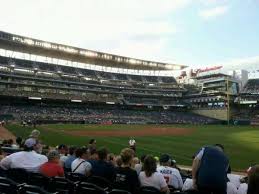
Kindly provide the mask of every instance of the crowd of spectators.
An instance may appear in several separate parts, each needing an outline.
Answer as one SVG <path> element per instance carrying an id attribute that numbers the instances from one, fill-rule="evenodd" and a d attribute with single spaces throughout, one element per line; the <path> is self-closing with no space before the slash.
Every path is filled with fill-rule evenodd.
<path id="1" fill-rule="evenodd" d="M 252 79 L 248 80 L 248 81 L 244 87 L 242 91 L 242 93 L 253 94 L 259 94 L 259 79 Z"/>
<path id="2" fill-rule="evenodd" d="M 38 121 L 81 121 L 84 123 L 104 123 L 108 122 L 113 123 L 139 123 L 162 124 L 180 123 L 191 124 L 207 124 L 216 123 L 218 122 L 214 119 L 186 112 L 166 110 L 134 110 L 114 108 L 115 109 L 97 109 L 84 107 L 60 106 L 36 106 L 18 106 L 12 105 L 14 106 L 1 106 L 0 109 L 1 114 L 6 115 L 4 114 L 12 115 L 16 120 L 25 121 L 31 120 Z"/>
<path id="3" fill-rule="evenodd" d="M 119 154 L 110 153 L 106 147 L 98 147 L 95 139 L 91 139 L 87 145 L 83 147 L 60 145 L 56 147 L 48 147 L 47 153 L 43 154 L 43 146 L 40 140 L 40 131 L 34 130 L 29 137 L 22 142 L 17 138 L 18 141 L 14 149 L 18 150 L 14 153 L 1 153 L 2 157 L 0 162 L 1 176 L 6 172 L 12 169 L 22 169 L 29 173 L 37 173 L 42 176 L 47 178 L 56 177 L 63 177 L 68 180 L 72 177 L 78 176 L 81 182 L 93 180 L 98 186 L 102 187 L 97 180 L 102 180 L 109 185 L 110 189 L 118 189 L 130 192 L 132 194 L 141 194 L 143 189 L 147 189 L 167 194 L 180 192 L 184 193 L 195 192 L 201 194 L 259 194 L 259 166 L 257 165 L 250 167 L 247 172 L 247 177 L 231 174 L 231 170 L 228 158 L 224 152 L 224 147 L 220 144 L 202 147 L 193 157 L 192 170 L 191 174 L 179 168 L 174 159 L 168 154 L 163 154 L 157 157 L 147 154 L 141 156 L 139 160 L 137 156 L 136 149 L 132 149 L 132 145 L 121 150 Z M 15 180 L 15 177 L 8 177 Z"/>

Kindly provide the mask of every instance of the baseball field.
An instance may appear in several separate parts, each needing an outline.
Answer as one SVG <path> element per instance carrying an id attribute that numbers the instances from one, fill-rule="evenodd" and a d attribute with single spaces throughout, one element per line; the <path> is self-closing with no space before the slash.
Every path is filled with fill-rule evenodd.
<path id="1" fill-rule="evenodd" d="M 242 171 L 251 165 L 259 162 L 259 127 L 245 126 L 233 126 L 211 125 L 96 125 L 55 124 L 51 125 L 41 125 L 36 128 L 42 132 L 40 138 L 45 144 L 55 146 L 59 144 L 76 145 L 87 145 L 90 138 L 95 138 L 97 141 L 97 146 L 106 146 L 113 153 L 118 154 L 122 148 L 127 147 L 129 138 L 132 137 L 137 141 L 137 154 L 141 155 L 142 153 L 151 154 L 158 156 L 163 153 L 167 153 L 171 154 L 178 164 L 190 166 L 192 162 L 192 155 L 198 151 L 200 147 L 217 143 L 222 143 L 225 147 L 226 153 L 229 157 L 232 169 L 238 171 Z M 27 137 L 32 130 L 32 127 L 23 127 L 19 125 L 12 124 L 5 127 L 12 132 L 15 136 Z"/>

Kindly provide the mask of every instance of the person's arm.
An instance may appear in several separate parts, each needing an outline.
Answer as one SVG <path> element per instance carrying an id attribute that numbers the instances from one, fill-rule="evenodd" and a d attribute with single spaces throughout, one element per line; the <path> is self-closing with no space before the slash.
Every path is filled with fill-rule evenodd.
<path id="1" fill-rule="evenodd" d="M 177 171 L 176 176 L 177 176 L 179 188 L 177 188 L 182 190 L 183 185 L 183 181 L 179 171 Z"/>
<path id="2" fill-rule="evenodd" d="M 11 164 L 11 155 L 8 156 L 2 159 L 0 163 L 0 168 L 1 166 L 4 170 L 8 170 L 10 168 Z"/>
<path id="3" fill-rule="evenodd" d="M 197 189 L 197 186 L 196 181 L 197 177 L 196 177 L 198 169 L 200 165 L 200 160 L 196 157 L 193 161 L 192 168 L 192 172 L 193 186 L 194 189 Z"/>
<path id="4" fill-rule="evenodd" d="M 195 189 L 197 189 L 197 182 L 196 184 L 197 176 L 196 178 L 198 170 L 200 166 L 200 162 L 203 156 L 205 148 L 202 148 L 196 156 L 193 161 L 192 167 L 192 171 L 193 187 Z"/>
<path id="5" fill-rule="evenodd" d="M 86 176 L 90 176 L 92 168 L 91 164 L 89 162 L 85 162 L 84 166 L 85 164 L 85 174 Z M 87 163 L 88 163 L 88 164 L 87 165 Z"/>
<path id="6" fill-rule="evenodd" d="M 170 192 L 169 188 L 168 187 L 168 186 L 161 188 L 161 190 L 160 191 L 164 193 L 169 194 Z"/>
<path id="7" fill-rule="evenodd" d="M 61 167 L 58 169 L 58 176 L 60 177 L 64 177 L 64 171 L 63 167 L 59 166 Z"/>
<path id="8" fill-rule="evenodd" d="M 159 173 L 160 179 L 159 177 L 160 183 L 160 189 L 161 187 L 160 192 L 162 192 L 168 194 L 170 193 L 170 191 L 167 184 L 165 179 L 164 179 L 163 175 Z"/>

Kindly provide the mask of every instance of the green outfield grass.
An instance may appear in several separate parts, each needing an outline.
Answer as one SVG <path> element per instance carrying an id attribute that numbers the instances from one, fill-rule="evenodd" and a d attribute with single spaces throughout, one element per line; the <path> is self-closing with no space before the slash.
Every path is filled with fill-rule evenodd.
<path id="1" fill-rule="evenodd" d="M 160 125 L 162 126 L 154 125 L 74 125 L 68 124 L 64 125 L 58 124 L 60 125 L 44 125 L 37 128 L 41 131 L 41 140 L 46 144 L 54 146 L 59 144 L 78 145 L 87 145 L 89 139 L 93 138 L 97 139 L 97 146 L 106 146 L 113 152 L 117 154 L 123 148 L 128 146 L 129 137 L 77 137 L 68 135 L 64 133 L 67 130 L 123 130 L 127 129 L 134 130 L 138 130 L 145 127 L 162 127 L 191 128 L 195 129 L 193 133 L 191 134 L 180 136 L 153 136 L 139 137 L 135 137 L 137 144 L 137 152 L 140 156 L 142 153 L 151 154 L 158 156 L 162 153 L 170 153 L 177 161 L 177 163 L 190 166 L 192 162 L 192 155 L 198 151 L 201 146 L 219 143 L 224 145 L 226 149 L 226 152 L 230 159 L 232 169 L 237 170 L 242 170 L 255 163 L 259 163 L 259 159 L 258 155 L 259 151 L 259 127 L 241 126 L 223 126 L 219 125 L 215 126 L 197 125 Z M 27 137 L 33 128 L 28 127 L 22 127 L 19 125 L 8 125 L 7 128 L 17 136 Z"/>

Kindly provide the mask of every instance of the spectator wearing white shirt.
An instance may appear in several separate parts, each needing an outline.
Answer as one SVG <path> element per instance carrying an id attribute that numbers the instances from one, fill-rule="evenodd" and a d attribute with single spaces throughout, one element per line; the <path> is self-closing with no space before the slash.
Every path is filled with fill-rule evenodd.
<path id="1" fill-rule="evenodd" d="M 227 191 L 226 189 L 227 194 L 246 194 L 247 188 L 246 186 L 246 190 L 244 186 L 244 189 L 240 189 L 240 191 L 238 190 L 237 189 L 234 183 L 230 182 L 227 182 Z M 184 183 L 182 190 L 183 191 L 187 191 L 196 189 L 193 186 L 193 180 L 188 178 L 187 178 Z M 241 185 L 240 188 L 242 185 L 241 183 Z M 245 189 L 245 193 L 244 191 Z"/>
<path id="2" fill-rule="evenodd" d="M 183 181 L 179 171 L 177 169 L 173 168 L 170 167 L 172 159 L 168 154 L 162 154 L 160 157 L 160 165 L 157 169 L 157 171 L 161 173 L 164 177 L 168 185 L 168 186 L 172 186 L 174 189 L 181 190 L 183 186 Z"/>
<path id="3" fill-rule="evenodd" d="M 27 170 L 25 171 L 34 172 L 39 172 L 39 169 L 41 165 L 48 161 L 47 157 L 36 152 L 39 148 L 38 147 L 40 146 L 38 142 L 38 141 L 33 138 L 30 138 L 26 140 L 24 144 L 24 151 L 17 152 L 10 155 L 6 157 L 2 160 L 1 161 L 0 165 L 3 169 L 7 170 L 11 168 L 21 168 Z"/>
<path id="4" fill-rule="evenodd" d="M 88 176 L 90 175 L 90 170 L 91 172 L 92 167 L 90 163 L 86 161 L 88 159 L 88 155 L 87 150 L 86 148 L 80 148 L 75 151 L 75 153 L 77 158 L 73 161 L 71 165 L 71 169 L 73 173 L 77 173 Z"/>
<path id="5" fill-rule="evenodd" d="M 169 193 L 170 192 L 166 182 L 162 174 L 161 173 L 156 171 L 157 165 L 156 167 L 156 162 L 155 158 L 151 156 L 147 156 L 144 161 L 144 171 L 140 172 L 139 177 L 140 182 L 141 186 L 149 186 L 154 187 L 160 191 L 165 193 Z"/>

